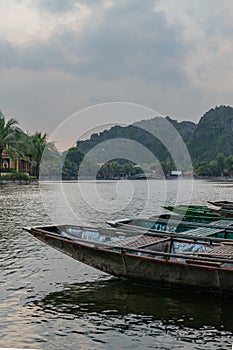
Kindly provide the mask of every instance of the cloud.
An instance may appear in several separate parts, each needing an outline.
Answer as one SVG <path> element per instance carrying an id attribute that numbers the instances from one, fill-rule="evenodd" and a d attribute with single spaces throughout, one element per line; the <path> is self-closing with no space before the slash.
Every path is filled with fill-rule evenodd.
<path id="1" fill-rule="evenodd" d="M 72 14 L 63 12 L 63 21 L 63 25 L 57 25 L 46 40 L 42 40 L 38 31 L 38 39 L 29 41 L 26 45 L 16 45 L 8 42 L 2 43 L 1 47 L 6 56 L 11 56 L 7 63 L 12 66 L 35 70 L 55 70 L 77 75 L 93 75 L 108 79 L 113 79 L 120 76 L 138 76 L 142 79 L 151 81 L 160 81 L 161 84 L 167 81 L 179 83 L 179 81 L 185 79 L 181 63 L 184 56 L 185 48 L 180 38 L 178 30 L 173 28 L 168 28 L 163 15 L 154 11 L 154 1 L 150 0 L 145 3 L 135 0 L 124 1 L 120 0 L 109 6 L 105 6 L 106 2 L 90 2 L 96 4 L 89 10 L 80 8 L 76 9 L 77 22 L 80 16 L 85 18 L 86 11 L 88 20 L 84 21 L 82 30 L 78 31 L 78 25 L 72 25 Z M 39 1 L 44 10 L 48 7 L 55 12 L 62 11 L 63 3 L 51 1 L 49 2 Z M 81 2 L 69 1 L 66 5 L 66 10 L 71 9 Z M 42 26 L 46 28 L 46 18 L 42 18 Z M 64 24 L 69 22 L 69 26 Z"/>
<path id="2" fill-rule="evenodd" d="M 77 50 L 81 49 L 87 59 L 81 64 L 81 70 L 86 73 L 90 72 L 102 74 L 106 77 L 110 78 L 121 75 L 128 76 L 139 76 L 141 79 L 165 81 L 170 75 L 170 80 L 177 79 L 183 79 L 182 67 L 176 61 L 181 60 L 185 49 L 176 32 L 168 28 L 162 14 L 153 11 L 154 7 L 154 1 L 148 1 L 144 3 L 135 0 L 126 2 L 120 1 L 117 2 L 103 14 L 99 13 L 100 17 L 102 14 L 102 20 L 95 23 L 93 27 L 85 28 L 85 36 L 81 37 L 81 47 L 77 46 Z"/>
<path id="3" fill-rule="evenodd" d="M 45 11 L 47 11 L 53 13 L 61 13 L 63 14 L 70 11 L 74 10 L 76 6 L 80 6 L 83 5 L 87 6 L 94 5 L 101 2 L 101 0 L 50 0 L 31 0 L 31 3 L 33 7 L 37 6 L 40 10 Z"/>
<path id="4" fill-rule="evenodd" d="M 196 0 L 195 3 L 180 0 L 175 3 L 170 0 L 165 0 L 158 3 L 157 9 L 163 12 L 169 26 L 175 26 L 179 24 L 183 29 L 181 33 L 185 47 L 189 47 L 186 53 L 184 68 L 189 79 L 193 85 L 207 92 L 218 90 L 220 91 L 231 89 L 233 78 L 233 67 L 232 63 L 233 49 L 232 33 L 233 29 L 233 6 L 231 1 L 227 0 L 223 2 L 219 0 L 208 0 L 204 2 L 200 0 Z"/>
<path id="5" fill-rule="evenodd" d="M 32 129 L 34 125 L 44 130 L 51 129 L 64 117 L 83 107 L 97 103 L 121 100 L 143 104 L 156 109 L 163 114 L 183 119 L 192 118 L 196 120 L 209 108 L 219 104 L 232 104 L 232 71 L 233 43 L 231 39 L 233 22 L 233 6 L 230 0 L 212 0 L 189 2 L 185 0 L 146 0 L 70 0 L 64 1 L 56 0 L 9 0 L 0 4 L 0 17 L 1 29 L 0 34 L 1 108 L 11 115 L 22 115 L 22 123 Z"/>
<path id="6" fill-rule="evenodd" d="M 63 13 L 67 11 L 72 11 L 75 6 L 76 3 L 79 3 L 79 1 L 73 0 L 33 0 L 33 6 L 38 6 L 38 8 L 44 11 Z"/>

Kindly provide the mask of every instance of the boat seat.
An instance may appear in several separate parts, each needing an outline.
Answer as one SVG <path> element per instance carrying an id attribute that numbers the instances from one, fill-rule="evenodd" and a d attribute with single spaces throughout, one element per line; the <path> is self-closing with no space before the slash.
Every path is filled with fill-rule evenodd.
<path id="1" fill-rule="evenodd" d="M 198 253 L 198 255 L 205 256 L 213 257 L 216 258 L 220 258 L 233 259 L 233 246 L 232 242 L 228 243 L 225 243 L 214 248 L 210 251 L 208 252 L 204 252 Z"/>
<path id="2" fill-rule="evenodd" d="M 206 237 L 222 233 L 226 232 L 225 231 L 224 229 L 213 228 L 205 227 L 201 227 L 199 228 L 198 228 L 186 231 L 185 234 L 187 236 L 204 237 Z"/>
<path id="3" fill-rule="evenodd" d="M 233 220 L 228 220 L 224 219 L 226 220 L 218 220 L 210 223 L 209 226 L 219 226 L 228 227 L 233 226 Z"/>
<path id="4" fill-rule="evenodd" d="M 148 246 L 162 242 L 170 241 L 170 238 L 157 237 L 154 235 L 149 235 L 143 234 L 145 235 L 139 235 L 131 237 L 128 237 L 124 239 L 118 240 L 117 242 L 113 242 L 109 243 L 109 245 L 117 247 L 128 248 L 132 249 L 130 248 L 140 249 L 144 248 Z"/>

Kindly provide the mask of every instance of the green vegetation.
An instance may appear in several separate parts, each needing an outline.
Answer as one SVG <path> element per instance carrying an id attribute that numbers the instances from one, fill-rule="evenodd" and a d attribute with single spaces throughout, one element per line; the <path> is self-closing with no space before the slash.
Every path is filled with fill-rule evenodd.
<path id="1" fill-rule="evenodd" d="M 35 134 L 27 136 L 27 140 L 28 140 L 26 147 L 27 147 L 27 155 L 29 156 L 31 164 L 31 175 L 36 177 L 37 179 L 39 178 L 40 164 L 41 160 L 44 150 L 47 145 L 47 139 L 46 141 L 47 135 L 39 132 L 36 132 Z"/>
<path id="2" fill-rule="evenodd" d="M 0 179 L 23 180 L 31 178 L 38 179 L 41 174 L 47 179 L 77 180 L 79 178 L 92 178 L 103 179 L 126 178 L 143 172 L 150 173 L 160 176 L 169 176 L 172 170 L 190 171 L 185 164 L 179 164 L 178 170 L 168 150 L 160 140 L 152 134 L 155 129 L 159 130 L 161 118 L 154 118 L 150 120 L 145 120 L 126 127 L 115 126 L 98 134 L 93 134 L 89 140 L 77 142 L 77 147 L 72 147 L 62 154 L 57 151 L 54 144 L 47 142 L 47 135 L 37 131 L 31 135 L 24 132 L 19 128 L 16 120 L 12 118 L 6 121 L 4 116 L 0 111 L 0 175 Z M 167 117 L 167 121 L 177 130 L 188 148 L 193 164 L 194 174 L 198 176 L 228 176 L 233 177 L 233 108 L 228 106 L 219 106 L 205 113 L 197 125 L 191 122 L 178 122 Z M 137 159 L 137 164 L 129 160 L 111 157 L 117 147 L 118 154 L 124 154 L 125 150 L 129 150 L 127 140 L 141 145 L 154 156 L 149 158 L 146 153 L 138 155 L 137 147 L 131 151 L 129 159 Z M 18 166 L 8 170 L 4 169 L 2 160 L 7 157 L 14 161 L 18 160 Z M 97 149 L 97 153 L 92 153 L 93 160 L 87 153 L 93 148 Z M 44 154 L 46 155 L 41 167 L 41 159 Z M 25 172 L 25 163 L 29 164 Z M 120 139 L 119 145 L 115 143 Z M 98 151 L 98 145 L 102 146 Z"/>
<path id="3" fill-rule="evenodd" d="M 194 174 L 202 176 L 233 176 L 233 140 L 232 136 L 233 126 L 233 108 L 229 106 L 220 106 L 210 110 L 202 116 L 198 124 L 190 122 L 178 122 L 167 117 L 168 122 L 170 122 L 179 133 L 188 148 L 193 164 Z M 108 141 L 114 139 L 125 139 L 135 141 L 142 145 L 153 154 L 158 159 L 158 163 L 152 163 L 151 159 L 146 159 L 148 164 L 145 164 L 145 158 L 143 154 L 142 158 L 138 164 L 149 172 L 154 172 L 158 175 L 162 171 L 165 176 L 169 176 L 172 170 L 183 170 L 190 171 L 185 164 L 179 165 L 181 169 L 176 169 L 175 164 L 166 148 L 159 139 L 147 130 L 156 130 L 159 126 L 159 118 L 154 118 L 150 120 L 144 120 L 135 124 L 125 127 L 115 126 L 98 134 L 93 134 L 89 140 L 77 142 L 77 149 L 81 152 L 85 154 L 99 144 L 105 145 L 104 151 L 106 158 L 110 159 L 114 151 L 115 144 Z M 118 177 L 120 173 L 127 175 L 132 174 L 135 168 L 129 168 L 130 162 L 124 166 L 117 160 L 113 160 L 103 165 L 98 173 L 98 178 Z M 95 162 L 101 162 L 102 156 L 97 154 Z M 121 147 L 125 147 L 123 141 Z M 135 150 L 135 155 L 138 156 Z"/>
<path id="4" fill-rule="evenodd" d="M 196 175 L 201 176 L 211 176 L 216 177 L 220 176 L 233 177 L 233 155 L 230 155 L 226 157 L 221 153 L 217 154 L 217 159 L 209 162 L 200 162 L 194 163 L 194 171 Z"/>
<path id="5" fill-rule="evenodd" d="M 80 152 L 77 148 L 73 147 L 74 148 L 70 148 L 67 152 L 65 152 L 63 156 L 65 157 L 62 170 L 62 176 L 63 180 L 76 180 L 78 179 L 78 175 L 79 167 L 84 157 L 84 153 Z"/>
<path id="6" fill-rule="evenodd" d="M 121 159 L 115 159 L 117 160 L 112 160 L 108 162 L 107 162 L 101 166 L 97 174 L 97 179 L 114 179 L 126 178 L 143 172 L 143 170 L 138 166 L 132 162 L 123 160 Z"/>
<path id="7" fill-rule="evenodd" d="M 1 111 L 0 114 L 0 174 L 2 170 L 2 164 L 3 152 L 10 155 L 16 153 L 15 145 L 16 141 L 16 128 L 17 122 L 16 120 L 12 118 L 7 121 L 6 121 L 4 116 Z"/>
<path id="8" fill-rule="evenodd" d="M 170 156 L 169 152 L 161 141 L 154 136 L 155 132 L 150 132 L 147 130 L 156 130 L 156 128 L 160 126 L 159 123 L 160 118 L 154 118 L 150 120 L 145 120 L 135 124 L 127 126 L 128 127 L 115 126 L 98 134 L 92 134 L 89 140 L 82 141 L 78 141 L 77 146 L 78 149 L 85 154 L 100 143 L 104 146 L 104 150 L 106 158 L 111 159 L 111 155 L 115 153 L 115 142 L 108 142 L 109 140 L 120 139 L 118 147 L 122 147 L 122 154 L 124 154 L 128 144 L 124 144 L 123 139 L 135 141 L 140 145 L 144 146 L 144 148 L 152 153 L 160 162 L 167 161 Z M 185 143 L 188 143 L 195 128 L 195 124 L 191 122 L 181 122 L 179 123 L 167 117 L 167 119 L 178 131 Z M 96 162 L 102 162 L 102 155 L 97 155 Z M 140 156 L 136 149 L 133 155 L 137 160 Z M 140 163 L 145 162 L 145 155 L 144 152 L 141 156 Z M 151 157 L 147 164 L 154 162 L 154 157 Z"/>
<path id="9" fill-rule="evenodd" d="M 191 137 L 187 143 L 188 148 L 193 162 L 209 162 L 217 160 L 218 154 L 222 153 L 226 157 L 233 154 L 233 140 L 232 136 L 233 126 L 233 108 L 229 106 L 220 106 L 210 110 L 201 118 L 194 131 Z"/>
<path id="10" fill-rule="evenodd" d="M 16 171 L 12 170 L 8 174 L 1 176 L 0 177 L 0 182 L 9 181 L 13 181 L 13 182 L 17 181 L 28 182 L 32 182 L 34 178 L 26 174 L 22 173 L 17 173 Z"/>
<path id="11" fill-rule="evenodd" d="M 233 126 L 233 108 L 229 106 L 220 106 L 210 110 L 202 116 L 198 124 L 195 124 L 187 121 L 179 122 L 168 117 L 166 119 L 178 131 L 189 151 L 193 162 L 208 162 L 216 160 L 218 154 L 222 152 L 225 157 L 233 154 L 233 140 L 232 136 Z M 145 120 L 126 127 L 115 126 L 98 134 L 93 134 L 89 140 L 82 141 L 78 141 L 77 147 L 81 152 L 86 153 L 99 144 L 115 138 L 133 140 L 146 147 L 146 149 L 150 150 L 160 162 L 167 161 L 170 156 L 169 152 L 163 144 L 151 133 L 147 130 L 157 131 L 160 125 L 158 121 L 162 118 L 156 117 L 149 120 Z M 111 155 L 113 151 L 110 144 L 106 152 Z"/>
<path id="12" fill-rule="evenodd" d="M 12 118 L 6 121 L 4 116 L 2 112 L 0 112 L 0 180 L 29 180 L 34 178 L 37 179 L 39 178 L 39 168 L 41 160 L 42 155 L 45 147 L 53 149 L 53 145 L 49 145 L 46 139 L 48 135 L 37 132 L 31 135 L 25 133 L 19 128 L 16 120 Z M 15 169 L 15 163 L 13 170 L 10 164 L 9 170 L 4 171 L 3 166 L 3 159 L 7 156 L 16 163 L 17 161 L 19 169 Z M 28 171 L 20 169 L 22 164 L 24 161 L 24 167 L 27 162 L 28 166 Z M 7 173 L 3 175 L 3 171 Z"/>

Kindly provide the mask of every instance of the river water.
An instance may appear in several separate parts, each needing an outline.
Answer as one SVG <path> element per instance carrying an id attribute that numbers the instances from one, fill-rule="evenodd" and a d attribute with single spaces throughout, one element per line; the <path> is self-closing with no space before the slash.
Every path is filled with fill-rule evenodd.
<path id="1" fill-rule="evenodd" d="M 192 203 L 205 204 L 207 200 L 232 200 L 233 183 L 210 182 L 197 180 L 193 182 L 189 181 L 172 181 L 163 182 L 156 181 L 143 181 L 128 182 L 98 182 L 64 183 L 62 190 L 66 198 L 66 203 L 53 200 L 58 193 L 57 184 L 49 183 L 43 185 L 42 194 L 38 185 L 12 186 L 1 186 L 0 191 L 1 214 L 0 222 L 0 347 L 8 348 L 51 349 L 175 349 L 231 349 L 233 340 L 233 323 L 232 319 L 233 303 L 232 298 L 161 289 L 120 280 L 86 266 L 46 246 L 22 230 L 22 226 L 50 223 L 56 220 L 68 223 L 74 221 L 78 224 L 104 224 L 105 220 L 142 215 L 153 215 L 161 212 L 160 206 L 166 202 L 185 201 L 190 194 Z"/>

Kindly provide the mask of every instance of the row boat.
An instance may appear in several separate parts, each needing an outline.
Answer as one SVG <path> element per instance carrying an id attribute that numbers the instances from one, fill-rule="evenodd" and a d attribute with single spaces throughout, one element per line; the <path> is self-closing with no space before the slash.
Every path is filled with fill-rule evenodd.
<path id="1" fill-rule="evenodd" d="M 148 232 L 130 231 L 118 230 L 110 228 L 87 227 L 67 225 L 62 225 L 58 226 L 45 226 L 26 228 L 25 230 L 46 244 L 64 253 L 81 262 L 91 266 L 108 274 L 138 282 L 167 287 L 200 291 L 211 292 L 221 294 L 233 294 L 233 245 L 231 242 L 223 243 L 218 239 L 210 238 L 203 238 L 201 242 L 199 238 L 195 237 L 191 239 L 182 238 L 177 236 L 173 237 L 164 234 L 156 235 Z"/>
<path id="2" fill-rule="evenodd" d="M 162 215 L 152 218 L 144 218 L 126 219 L 110 221 L 105 222 L 110 226 L 116 228 L 127 229 L 132 230 L 133 229 L 149 231 L 155 234 L 166 232 L 170 234 L 185 234 L 186 236 L 211 237 L 218 237 L 224 239 L 233 240 L 233 220 L 219 219 L 215 221 L 212 220 L 208 223 L 181 220 L 181 217 L 177 216 L 170 216 L 170 218 L 166 218 Z"/>
<path id="3" fill-rule="evenodd" d="M 225 218 L 233 218 L 233 202 L 225 201 L 215 201 L 217 202 L 208 201 L 209 205 L 210 204 L 212 205 L 208 207 L 211 211 L 217 215 L 218 215 Z"/>
<path id="4" fill-rule="evenodd" d="M 179 215 L 190 216 L 195 217 L 193 216 L 215 218 L 221 217 L 228 218 L 233 218 L 233 202 L 223 201 L 215 201 L 217 202 L 208 201 L 208 203 L 212 205 L 210 206 L 194 205 L 187 205 L 167 206 L 163 206 L 165 209 L 170 211 Z"/>
<path id="5" fill-rule="evenodd" d="M 148 217 L 144 218 L 140 218 L 140 221 L 135 221 L 135 218 L 126 218 L 118 220 L 111 220 L 107 221 L 107 224 L 113 227 L 117 227 L 118 226 L 122 223 L 126 224 L 130 224 L 134 222 L 138 224 L 140 224 L 140 226 L 147 226 L 144 222 L 145 220 L 149 220 L 149 221 L 153 220 L 154 222 L 159 220 L 172 222 L 173 221 L 177 222 L 184 223 L 184 222 L 189 223 L 192 225 L 194 223 L 198 225 L 206 224 L 210 224 L 213 222 L 221 220 L 228 220 L 219 216 L 213 217 L 197 216 L 193 216 L 185 215 L 185 216 L 177 214 L 170 214 L 164 213 L 159 215 L 155 215 Z M 142 225 L 139 223 L 142 221 Z"/>
<path id="6" fill-rule="evenodd" d="M 227 209 L 219 207 L 209 207 L 213 213 L 215 213 L 221 217 L 226 218 L 233 218 L 233 209 Z"/>
<path id="7" fill-rule="evenodd" d="M 172 212 L 180 215 L 193 216 L 201 216 L 215 218 L 219 217 L 219 214 L 216 212 L 214 212 L 206 206 L 196 205 L 179 205 L 175 206 L 163 206 L 163 208 Z"/>
<path id="8" fill-rule="evenodd" d="M 233 209 L 233 202 L 227 201 L 206 201 L 210 204 L 215 206 L 220 207 L 224 209 Z"/>

